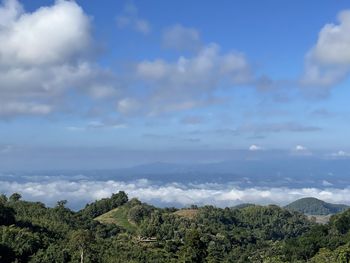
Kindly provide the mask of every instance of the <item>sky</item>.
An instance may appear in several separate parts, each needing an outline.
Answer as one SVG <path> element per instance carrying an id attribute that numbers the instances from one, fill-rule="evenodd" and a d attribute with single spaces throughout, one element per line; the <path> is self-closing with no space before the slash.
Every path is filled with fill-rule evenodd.
<path id="1" fill-rule="evenodd" d="M 196 161 L 209 162 L 229 159 L 243 151 L 272 157 L 277 150 L 288 157 L 350 158 L 349 98 L 350 70 L 350 6 L 348 1 L 279 1 L 275 0 L 259 1 L 201 1 L 197 0 L 163 1 L 159 0 L 139 1 L 51 1 L 37 0 L 29 1 L 3 0 L 0 5 L 0 169 L 114 168 L 159 161 Z"/>

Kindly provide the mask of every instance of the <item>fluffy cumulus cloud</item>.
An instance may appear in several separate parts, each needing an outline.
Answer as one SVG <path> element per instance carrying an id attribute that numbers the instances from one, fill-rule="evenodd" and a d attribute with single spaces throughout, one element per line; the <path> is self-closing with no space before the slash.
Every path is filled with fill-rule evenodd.
<path id="1" fill-rule="evenodd" d="M 74 1 L 57 1 L 53 6 L 42 7 L 31 13 L 27 13 L 17 0 L 5 0 L 0 6 L 0 116 L 25 115 L 46 115 L 56 110 L 58 101 L 70 88 L 83 88 L 94 96 L 101 96 L 101 92 L 93 94 L 97 86 L 103 86 L 104 94 L 111 92 L 112 88 L 107 83 L 111 74 L 103 71 L 93 64 L 90 59 L 94 49 L 94 42 L 91 35 L 91 28 L 90 19 Z"/>
<path id="2" fill-rule="evenodd" d="M 162 39 L 162 43 L 165 48 L 173 49 L 178 50 L 185 50 L 194 51 L 199 49 L 201 45 L 200 35 L 198 31 L 194 28 L 191 28 L 185 27 L 179 24 L 173 26 L 166 29 L 163 34 Z"/>
<path id="3" fill-rule="evenodd" d="M 151 32 L 151 27 L 150 23 L 146 20 L 139 17 L 137 7 L 132 3 L 128 3 L 124 8 L 123 12 L 119 15 L 118 15 L 116 19 L 117 23 L 117 26 L 122 29 L 123 28 L 130 28 L 141 33 L 146 34 L 147 34 Z"/>
<path id="4" fill-rule="evenodd" d="M 197 52 L 194 56 L 188 57 L 181 56 L 175 61 L 171 62 L 161 59 L 140 61 L 136 66 L 136 75 L 138 80 L 145 90 L 145 97 L 141 98 L 134 98 L 126 97 L 119 101 L 118 108 L 125 113 L 131 112 L 138 108 L 151 115 L 156 115 L 164 112 L 186 110 L 205 105 L 217 103 L 218 99 L 213 96 L 213 93 L 221 88 L 223 83 L 231 87 L 239 85 L 246 85 L 253 82 L 253 77 L 250 66 L 243 54 L 236 52 L 222 53 L 219 46 L 215 44 L 211 44 L 204 47 Z M 142 107 L 140 107 L 142 98 Z"/>
<path id="5" fill-rule="evenodd" d="M 261 188 L 257 187 L 243 188 L 228 184 L 223 185 L 219 184 L 195 184 L 185 185 L 177 183 L 172 183 L 164 185 L 157 185 L 145 179 L 131 182 L 115 181 L 92 181 L 81 179 L 82 180 L 72 181 L 59 179 L 53 180 L 46 180 L 42 178 L 40 181 L 25 182 L 1 181 L 0 188 L 0 192 L 8 194 L 15 192 L 19 192 L 27 199 L 41 201 L 45 200 L 47 204 L 52 205 L 63 197 L 68 200 L 71 207 L 76 208 L 82 208 L 86 203 L 109 196 L 113 193 L 120 191 L 124 191 L 128 194 L 130 198 L 137 197 L 143 201 L 158 205 L 168 206 L 171 205 L 184 206 L 194 204 L 210 204 L 222 207 L 227 206 L 231 206 L 242 203 L 271 204 L 271 203 L 283 205 L 293 201 L 299 198 L 312 196 L 329 202 L 340 203 L 349 203 L 348 198 L 350 192 L 349 188 L 340 189 L 336 188 L 331 188 L 327 183 L 326 188 Z"/>
<path id="6" fill-rule="evenodd" d="M 304 85 L 309 86 L 317 87 L 320 94 L 325 94 L 333 86 L 349 76 L 350 68 L 350 10 L 346 10 L 339 13 L 338 18 L 338 24 L 327 24 L 320 31 L 317 42 L 313 48 L 309 52 L 306 57 L 305 68 L 305 72 L 302 81 Z"/>

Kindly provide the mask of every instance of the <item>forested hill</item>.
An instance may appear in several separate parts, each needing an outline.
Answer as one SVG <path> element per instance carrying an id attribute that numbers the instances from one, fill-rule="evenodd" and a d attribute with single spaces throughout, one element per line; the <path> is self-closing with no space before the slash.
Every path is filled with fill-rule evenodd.
<path id="1" fill-rule="evenodd" d="M 309 197 L 307 198 L 303 198 L 295 201 L 284 207 L 289 210 L 301 212 L 301 213 L 311 215 L 324 215 L 335 214 L 343 211 L 349 208 L 349 206 L 341 204 L 333 204 L 320 200 L 316 198 Z"/>
<path id="2" fill-rule="evenodd" d="M 210 206 L 197 207 L 193 206 L 187 209 L 165 208 L 158 208 L 128 197 L 123 191 L 106 198 L 94 202 L 77 212 L 73 211 L 66 207 L 66 201 L 59 201 L 55 207 L 49 208 L 42 203 L 24 201 L 19 194 L 13 194 L 8 199 L 5 195 L 0 196 L 0 263 L 21 262 L 41 263 L 54 262 L 66 263 L 81 262 L 108 263 L 123 262 L 209 262 L 251 262 L 255 263 L 308 262 L 318 263 L 329 262 L 349 262 L 350 248 L 350 209 L 333 216 L 327 225 L 319 225 L 308 220 L 303 214 L 273 205 L 265 206 L 247 205 L 223 209 Z"/>

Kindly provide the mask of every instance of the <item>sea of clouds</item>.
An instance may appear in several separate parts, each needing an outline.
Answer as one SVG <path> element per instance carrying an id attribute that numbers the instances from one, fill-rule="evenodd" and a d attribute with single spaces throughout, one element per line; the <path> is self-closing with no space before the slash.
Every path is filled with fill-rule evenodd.
<path id="1" fill-rule="evenodd" d="M 132 181 L 110 180 L 92 180 L 80 175 L 69 179 L 65 177 L 53 177 L 49 176 L 45 177 L 32 177 L 32 180 L 24 180 L 20 181 L 8 180 L 0 180 L 0 192 L 9 195 L 15 192 L 20 193 L 24 199 L 34 201 L 39 201 L 53 207 L 58 200 L 68 200 L 68 206 L 74 209 L 79 209 L 85 206 L 86 203 L 103 198 L 108 197 L 113 193 L 120 191 L 125 191 L 130 198 L 136 197 L 145 202 L 160 206 L 173 206 L 182 207 L 194 204 L 199 205 L 213 205 L 221 207 L 232 206 L 243 203 L 268 204 L 273 204 L 284 205 L 299 198 L 312 196 L 328 202 L 350 204 L 349 198 L 350 194 L 350 187 L 338 188 L 327 186 L 321 188 L 315 187 L 296 188 L 282 187 L 265 187 L 255 186 L 245 187 L 237 186 L 234 182 L 230 183 L 161 183 L 145 179 L 140 179 Z"/>

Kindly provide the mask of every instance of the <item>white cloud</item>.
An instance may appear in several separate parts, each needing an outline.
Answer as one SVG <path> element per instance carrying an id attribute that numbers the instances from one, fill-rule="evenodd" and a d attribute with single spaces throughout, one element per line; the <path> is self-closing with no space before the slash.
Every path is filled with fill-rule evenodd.
<path id="1" fill-rule="evenodd" d="M 114 120 L 107 120 L 105 121 L 93 121 L 89 122 L 86 128 L 89 129 L 96 129 L 107 128 L 120 129 L 127 128 L 127 125 L 124 123 L 120 121 Z"/>
<path id="2" fill-rule="evenodd" d="M 110 85 L 112 74 L 99 68 L 92 63 L 91 56 L 95 49 L 91 33 L 90 19 L 75 1 L 57 1 L 54 5 L 40 8 L 30 13 L 25 11 L 18 1 L 14 0 L 4 1 L 0 8 L 0 116 L 9 117 L 19 115 L 46 115 L 58 109 L 61 105 L 57 105 L 68 91 L 73 88 L 86 92 L 93 97 L 102 97 L 112 93 L 113 86 Z"/>
<path id="3" fill-rule="evenodd" d="M 185 27 L 179 24 L 173 26 L 166 29 L 163 34 L 162 39 L 162 43 L 165 48 L 180 50 L 185 50 L 194 51 L 199 49 L 201 45 L 200 35 L 198 31 L 194 28 L 191 28 Z"/>
<path id="4" fill-rule="evenodd" d="M 293 149 L 291 153 L 292 155 L 309 156 L 313 155 L 313 153 L 306 147 L 302 145 L 296 145 L 294 149 Z"/>
<path id="5" fill-rule="evenodd" d="M 234 84 L 246 83 L 251 81 L 252 77 L 249 64 L 243 54 L 235 52 L 220 54 L 220 47 L 214 43 L 205 47 L 195 56 L 191 58 L 179 57 L 177 61 L 173 63 L 162 60 L 146 61 L 140 62 L 137 66 L 137 73 L 144 81 L 151 82 L 155 84 L 160 81 L 163 81 L 169 84 L 167 87 L 185 90 L 190 93 L 193 89 L 201 91 L 216 89 L 215 83 L 216 85 L 222 78 L 230 80 Z"/>
<path id="6" fill-rule="evenodd" d="M 81 208 L 88 202 L 110 196 L 113 192 L 124 191 L 128 194 L 130 198 L 135 197 L 139 198 L 143 201 L 159 205 L 175 205 L 184 206 L 192 204 L 197 204 L 201 205 L 208 204 L 214 205 L 222 207 L 227 206 L 232 206 L 240 203 L 273 204 L 284 205 L 297 199 L 304 197 L 315 197 L 324 200 L 328 202 L 349 204 L 348 197 L 350 193 L 350 188 L 331 188 L 329 183 L 323 188 L 288 188 L 284 187 L 262 188 L 256 187 L 244 188 L 240 188 L 230 184 L 197 184 L 185 185 L 177 183 L 172 183 L 164 185 L 157 185 L 145 179 L 130 182 L 116 181 L 111 180 L 107 181 L 89 181 L 85 179 L 75 181 L 61 180 L 57 178 L 53 180 L 48 177 L 36 178 L 41 181 L 25 182 L 21 183 L 17 182 L 0 181 L 0 192 L 8 194 L 15 192 L 19 192 L 27 199 L 45 202 L 50 205 L 56 204 L 56 200 L 67 199 L 70 205 L 76 208 Z"/>
<path id="7" fill-rule="evenodd" d="M 326 24 L 320 32 L 318 40 L 316 45 L 311 52 L 312 58 L 323 64 L 327 65 L 332 64 L 338 65 L 342 64 L 349 65 L 350 63 L 350 33 L 349 35 L 350 27 L 350 10 L 346 10 L 339 13 L 338 18 L 339 24 Z"/>
<path id="8" fill-rule="evenodd" d="M 131 98 L 125 98 L 118 101 L 117 107 L 118 111 L 124 114 L 131 114 L 137 112 L 141 107 L 141 105 L 139 101 L 135 99 Z"/>
<path id="9" fill-rule="evenodd" d="M 157 115 L 165 112 L 186 110 L 210 104 L 218 103 L 220 100 L 213 96 L 214 92 L 222 88 L 224 82 L 229 87 L 241 85 L 247 85 L 252 83 L 254 78 L 252 74 L 250 66 L 243 54 L 236 52 L 221 53 L 219 45 L 211 44 L 200 49 L 198 53 L 191 57 L 180 56 L 176 61 L 170 62 L 160 59 L 140 61 L 136 66 L 136 75 L 141 84 L 147 91 L 145 97 L 141 98 L 133 98 L 137 100 L 142 100 L 143 111 L 151 115 Z"/>
<path id="10" fill-rule="evenodd" d="M 100 129 L 123 129 L 128 127 L 127 124 L 119 120 L 109 119 L 105 119 L 107 120 L 99 121 L 91 121 L 84 125 L 78 126 L 67 126 L 66 128 L 67 130 L 75 132 L 76 131 L 86 131 Z"/>
<path id="11" fill-rule="evenodd" d="M 20 102 L 12 102 L 6 103 L 8 102 L 2 102 L 0 105 L 0 115 L 1 115 L 5 116 L 13 114 L 24 115 L 30 114 L 29 115 L 33 114 L 34 115 L 46 115 L 52 112 L 53 109 L 52 106 L 45 104 L 34 103 Z"/>
<path id="12" fill-rule="evenodd" d="M 18 1 L 14 0 L 5 0 L 4 2 L 3 0 L 3 5 L 0 9 L 0 26 L 2 27 L 7 26 L 15 21 L 19 16 L 19 15 L 23 13 L 23 9 L 21 5 Z"/>
<path id="13" fill-rule="evenodd" d="M 249 148 L 249 151 L 257 151 L 262 150 L 262 147 L 261 147 L 257 145 L 253 145 L 255 144 L 251 145 Z"/>
<path id="14" fill-rule="evenodd" d="M 318 92 L 321 94 L 327 93 L 330 88 L 345 79 L 349 75 L 350 69 L 350 10 L 346 10 L 339 13 L 338 18 L 339 24 L 327 24 L 320 31 L 317 42 L 313 48 L 308 53 L 305 60 L 305 71 L 302 79 L 302 83 L 307 86 L 314 86 L 319 88 Z"/>
<path id="15" fill-rule="evenodd" d="M 31 14 L 19 13 L 12 18 L 18 18 L 8 22 L 1 27 L 0 42 L 1 65 L 15 66 L 19 63 L 24 66 L 48 65 L 66 63 L 66 61 L 74 59 L 82 53 L 89 51 L 89 47 L 91 43 L 90 28 L 90 21 L 83 11 L 76 3 L 68 1 L 58 1 L 54 6 L 48 7 L 43 7 Z"/>
<path id="16" fill-rule="evenodd" d="M 131 28 L 141 33 L 145 34 L 149 34 L 151 31 L 151 27 L 148 21 L 139 17 L 137 8 L 134 4 L 130 3 L 128 3 L 124 8 L 124 9 L 121 14 L 117 16 L 116 20 L 117 22 L 117 26 L 120 28 Z"/>
<path id="17" fill-rule="evenodd" d="M 103 84 L 96 83 L 96 85 L 91 85 L 90 90 L 89 88 L 89 93 L 91 97 L 98 99 L 108 98 L 113 97 L 118 95 L 118 92 L 115 87 L 112 86 L 108 84 L 105 85 Z"/>
<path id="18" fill-rule="evenodd" d="M 299 145 L 298 144 L 295 148 L 295 151 L 300 152 L 307 151 L 308 150 L 305 146 Z"/>

